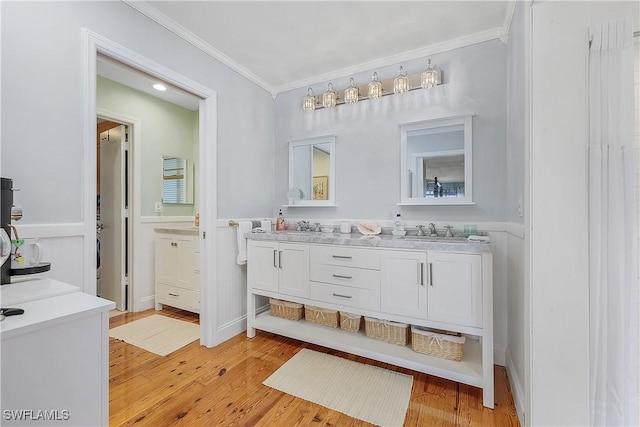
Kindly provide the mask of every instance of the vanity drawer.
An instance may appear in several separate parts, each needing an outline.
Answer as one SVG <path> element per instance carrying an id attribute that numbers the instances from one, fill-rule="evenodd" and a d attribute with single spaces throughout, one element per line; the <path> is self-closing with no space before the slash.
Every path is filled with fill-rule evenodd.
<path id="1" fill-rule="evenodd" d="M 365 289 L 379 290 L 380 286 L 380 271 L 367 269 L 330 265 L 313 263 L 310 267 L 310 279 L 313 281 L 333 284 L 350 286 Z"/>
<path id="2" fill-rule="evenodd" d="M 176 307 L 195 312 L 199 312 L 200 306 L 200 293 L 194 291 L 174 286 L 162 284 L 158 284 L 156 287 L 156 298 L 158 303 L 165 304 Z"/>
<path id="3" fill-rule="evenodd" d="M 338 304 L 345 306 L 370 310 L 380 310 L 380 294 L 378 290 L 374 290 L 322 283 L 312 281 L 310 284 L 310 298 L 317 301 Z"/>
<path id="4" fill-rule="evenodd" d="M 310 258 L 314 263 L 355 267 L 378 270 L 380 269 L 381 261 L 380 251 L 368 249 L 361 249 L 349 247 L 324 245 L 311 245 L 310 250 Z"/>

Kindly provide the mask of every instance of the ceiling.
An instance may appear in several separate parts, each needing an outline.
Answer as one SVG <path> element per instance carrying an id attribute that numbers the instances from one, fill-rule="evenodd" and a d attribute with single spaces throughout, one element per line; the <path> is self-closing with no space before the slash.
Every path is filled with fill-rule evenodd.
<path id="1" fill-rule="evenodd" d="M 427 56 L 439 52 L 497 38 L 506 39 L 515 4 L 515 0 L 483 1 L 213 1 L 152 1 L 122 0 L 129 5 L 214 57 L 275 95 L 279 92 L 302 87 L 367 70 Z"/>

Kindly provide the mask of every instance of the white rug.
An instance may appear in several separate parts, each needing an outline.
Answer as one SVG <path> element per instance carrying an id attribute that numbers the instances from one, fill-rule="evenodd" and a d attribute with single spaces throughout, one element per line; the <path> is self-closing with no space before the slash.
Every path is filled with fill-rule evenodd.
<path id="1" fill-rule="evenodd" d="M 289 394 L 370 423 L 380 426 L 402 426 L 410 400 L 413 381 L 412 376 L 306 349 L 302 349 L 262 383 L 263 384 Z"/>
<path id="2" fill-rule="evenodd" d="M 109 336 L 126 342 L 135 346 L 162 356 L 165 356 L 199 338 L 199 325 L 160 315 L 155 314 L 109 330 Z"/>

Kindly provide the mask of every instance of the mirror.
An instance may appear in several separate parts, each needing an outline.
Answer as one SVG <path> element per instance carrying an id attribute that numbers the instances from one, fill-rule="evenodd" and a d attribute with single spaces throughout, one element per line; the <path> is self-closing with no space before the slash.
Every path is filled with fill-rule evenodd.
<path id="1" fill-rule="evenodd" d="M 417 205 L 473 204 L 472 197 L 472 116 L 462 116 L 401 125 L 401 195 L 401 204 Z"/>
<path id="2" fill-rule="evenodd" d="M 176 156 L 163 155 L 162 195 L 162 202 L 166 204 L 194 204 L 194 166 L 192 160 L 175 157 Z"/>
<path id="3" fill-rule="evenodd" d="M 328 136 L 289 142 L 289 189 L 288 194 L 289 206 L 335 206 L 335 136 Z"/>

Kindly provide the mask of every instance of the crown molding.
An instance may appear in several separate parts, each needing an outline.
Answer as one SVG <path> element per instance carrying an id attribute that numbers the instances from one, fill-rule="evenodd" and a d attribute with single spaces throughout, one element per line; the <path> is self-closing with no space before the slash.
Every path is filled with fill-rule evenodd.
<path id="1" fill-rule="evenodd" d="M 151 19 L 194 46 L 222 63 L 267 91 L 274 97 L 278 94 L 274 87 L 246 68 L 239 64 L 222 52 L 216 49 L 199 37 L 175 21 L 160 12 L 145 1 L 133 0 L 122 0 L 122 2 Z"/>
<path id="2" fill-rule="evenodd" d="M 501 26 L 482 32 L 435 44 L 366 62 L 275 87 L 209 44 L 175 21 L 160 12 L 145 1 L 137 0 L 121 0 L 126 4 L 159 24 L 212 57 L 224 64 L 267 91 L 275 98 L 278 93 L 310 86 L 351 75 L 421 58 L 447 51 L 495 39 L 499 39 L 505 43 L 508 41 L 508 34 L 515 7 L 515 1 L 510 1 Z"/>
<path id="3" fill-rule="evenodd" d="M 421 58 L 447 51 L 495 39 L 501 39 L 503 36 L 504 27 L 498 27 L 486 31 L 428 46 L 408 51 L 352 66 L 344 68 L 327 73 L 296 81 L 276 87 L 275 90 L 278 93 L 299 88 L 306 87 L 351 75 Z M 384 75 L 379 78 L 385 79 Z"/>

